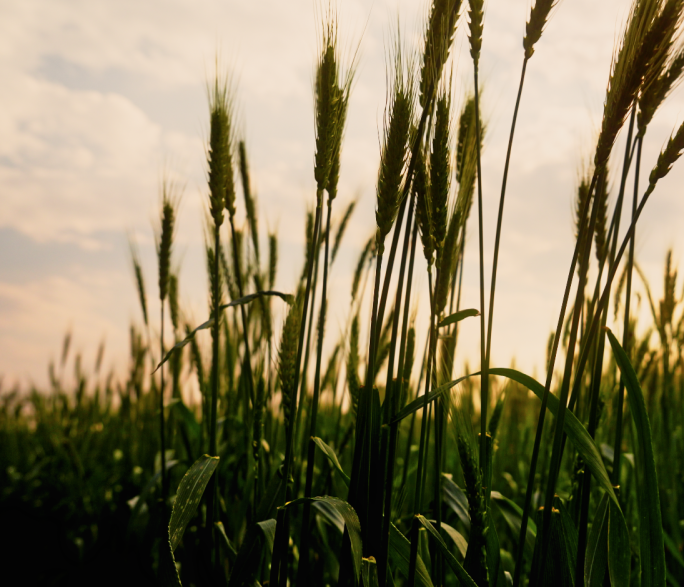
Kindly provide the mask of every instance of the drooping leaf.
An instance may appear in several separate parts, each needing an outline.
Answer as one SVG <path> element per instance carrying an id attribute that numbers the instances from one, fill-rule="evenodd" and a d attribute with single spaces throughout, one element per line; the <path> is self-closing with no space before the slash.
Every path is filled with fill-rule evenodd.
<path id="1" fill-rule="evenodd" d="M 442 487 L 443 493 L 443 499 L 456 515 L 469 532 L 471 522 L 470 518 L 468 501 L 466 496 L 462 489 L 454 482 L 450 475 L 443 473 Z"/>
<path id="2" fill-rule="evenodd" d="M 187 525 L 196 512 L 205 489 L 219 462 L 219 457 L 212 457 L 208 455 L 202 455 L 191 467 L 181 480 L 174 503 L 169 524 L 169 535 L 172 551 L 176 549 Z"/>
<path id="3" fill-rule="evenodd" d="M 362 583 L 363 587 L 378 587 L 379 584 L 378 580 L 376 559 L 374 557 L 362 558 Z"/>
<path id="4" fill-rule="evenodd" d="M 515 536 L 519 536 L 521 526 L 522 514 L 522 509 L 514 502 L 497 491 L 492 491 L 491 496 L 492 502 L 496 505 Z M 530 558 L 533 556 L 534 548 L 537 532 L 537 528 L 533 519 L 529 518 L 526 533 L 525 548 L 527 553 Z"/>
<path id="5" fill-rule="evenodd" d="M 600 452 L 593 439 L 584 426 L 571 411 L 567 410 L 565 414 L 564 431 L 582 457 L 587 467 L 612 500 L 618 505 L 618 501 L 609 476 L 605 468 Z M 545 390 L 544 386 L 531 377 L 513 369 L 507 368 L 490 368 L 490 374 L 503 376 L 513 380 L 525 386 L 542 400 Z M 557 414 L 560 403 L 557 397 L 549 392 L 547 407 L 552 414 Z"/>
<path id="6" fill-rule="evenodd" d="M 610 576 L 611 584 L 628 587 L 630 575 L 630 560 L 631 556 L 629 535 L 626 523 L 621 510 L 612 501 L 609 501 L 608 516 L 608 567 Z"/>
<path id="7" fill-rule="evenodd" d="M 663 586 L 666 580 L 666 570 L 664 542 L 656 466 L 653 448 L 650 424 L 642 391 L 634 370 L 623 348 L 610 330 L 606 328 L 608 337 L 625 385 L 637 443 L 635 448 L 637 489 L 639 520 L 641 579 L 642 587 Z"/>
<path id="8" fill-rule="evenodd" d="M 455 574 L 457 578 L 463 587 L 477 587 L 477 585 L 454 556 L 440 535 L 431 523 L 423 515 L 417 515 L 418 520 L 433 538 L 435 543 L 443 554 L 445 559 Z"/>
<path id="9" fill-rule="evenodd" d="M 391 569 L 398 569 L 407 579 L 409 576 L 410 549 L 411 545 L 407 538 L 398 530 L 394 524 L 390 524 L 390 533 L 389 556 Z M 423 560 L 419 555 L 416 562 L 416 573 L 415 578 L 417 587 L 433 587 L 432 581 Z"/>
<path id="10" fill-rule="evenodd" d="M 264 296 L 278 296 L 291 306 L 294 301 L 294 296 L 273 290 L 259 291 L 242 297 L 229 303 L 219 306 L 218 310 L 222 311 L 228 308 L 244 305 Z M 210 328 L 213 324 L 215 319 L 211 318 L 201 324 L 189 333 L 186 338 L 174 345 L 166 354 L 161 362 L 155 367 L 155 372 L 165 363 L 169 360 L 173 353 L 190 343 L 198 332 Z"/>
<path id="11" fill-rule="evenodd" d="M 314 437 L 313 440 L 316 445 L 323 453 L 329 460 L 334 467 L 339 473 L 347 487 L 349 486 L 350 480 L 349 476 L 345 473 L 340 464 L 336 454 L 332 448 L 328 445 L 319 437 Z"/>
<path id="12" fill-rule="evenodd" d="M 456 530 L 451 526 L 443 522 L 441 524 L 441 528 L 451 539 L 453 541 L 462 557 L 464 559 L 466 554 L 467 548 L 467 542 L 461 533 Z"/>
<path id="13" fill-rule="evenodd" d="M 465 309 L 454 313 L 442 319 L 439 323 L 438 327 L 441 328 L 458 322 L 466 318 L 471 317 L 479 316 L 480 312 L 475 309 Z"/>
<path id="14" fill-rule="evenodd" d="M 444 384 L 443 384 L 428 394 L 427 397 L 421 396 L 407 405 L 395 415 L 391 422 L 392 425 L 398 423 L 402 420 L 436 399 L 441 395 L 451 389 L 459 383 L 472 376 L 473 375 L 468 375 Z"/>
<path id="15" fill-rule="evenodd" d="M 357 514 L 353 507 L 347 502 L 336 497 L 326 496 L 320 496 L 322 497 L 300 498 L 287 503 L 282 507 L 289 508 L 307 502 L 313 503 L 317 501 L 324 501 L 335 508 L 343 518 L 350 539 L 352 559 L 356 580 L 360 581 L 363 555 L 363 547 L 360 522 Z"/>
<path id="16" fill-rule="evenodd" d="M 608 538 L 608 497 L 604 495 L 598 507 L 592 524 L 587 543 L 587 549 L 584 568 L 585 584 L 588 587 L 601 587 L 604 583 L 605 575 L 608 564 L 608 550 L 607 546 Z"/>

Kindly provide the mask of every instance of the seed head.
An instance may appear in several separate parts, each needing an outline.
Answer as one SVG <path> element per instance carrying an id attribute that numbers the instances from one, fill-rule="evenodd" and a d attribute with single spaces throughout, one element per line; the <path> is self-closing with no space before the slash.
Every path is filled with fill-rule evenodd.
<path id="1" fill-rule="evenodd" d="M 157 243 L 157 252 L 159 271 L 159 298 L 162 302 L 166 299 L 170 267 L 170 263 L 177 210 L 178 197 L 174 195 L 174 186 L 165 180 L 162 187 L 162 206 L 159 231 Z"/>
<path id="2" fill-rule="evenodd" d="M 420 233 L 424 253 L 428 266 L 428 271 L 431 271 L 431 267 L 434 261 L 434 239 L 432 233 L 432 202 L 430 192 L 430 187 L 426 169 L 425 157 L 421 148 L 417 151 L 416 168 L 412 187 L 416 198 L 416 220 Z"/>
<path id="3" fill-rule="evenodd" d="M 299 343 L 299 335 L 301 316 L 301 300 L 299 296 L 290 309 L 283 328 L 278 356 L 278 369 L 286 427 L 291 427 L 293 423 L 291 409 L 294 396 L 296 392 L 295 385 L 296 361 Z"/>
<path id="4" fill-rule="evenodd" d="M 483 10 L 484 0 L 469 0 L 469 38 L 471 50 L 470 49 L 471 56 L 476 67 L 478 66 L 482 42 L 483 24 Z"/>
<path id="5" fill-rule="evenodd" d="M 558 0 L 537 0 L 531 10 L 529 19 L 526 24 L 526 33 L 523 41 L 523 45 L 525 52 L 525 59 L 530 59 L 534 52 L 534 45 L 539 41 L 552 9 Z"/>
<path id="6" fill-rule="evenodd" d="M 419 99 L 421 107 L 425 108 L 430 98 L 435 92 L 440 80 L 443 67 L 448 58 L 450 49 L 456 29 L 462 0 L 433 0 L 424 41 L 423 64 L 421 70 L 420 93 Z"/>
<path id="7" fill-rule="evenodd" d="M 450 161 L 450 100 L 444 92 L 437 101 L 434 132 L 432 143 L 432 150 L 430 158 L 430 174 L 431 178 L 430 185 L 432 208 L 432 232 L 439 261 L 447 230 L 447 212 L 451 170 Z"/>

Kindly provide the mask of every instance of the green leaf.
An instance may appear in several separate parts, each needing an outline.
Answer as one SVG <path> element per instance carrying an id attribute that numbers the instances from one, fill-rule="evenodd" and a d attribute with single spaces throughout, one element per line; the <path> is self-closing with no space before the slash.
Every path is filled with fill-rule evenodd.
<path id="1" fill-rule="evenodd" d="M 172 551 L 176 549 L 187 525 L 196 512 L 205 489 L 219 462 L 219 457 L 212 457 L 208 455 L 202 455 L 191 467 L 181 480 L 174 503 L 169 524 L 169 534 Z"/>
<path id="2" fill-rule="evenodd" d="M 477 585 L 454 556 L 449 549 L 441 536 L 430 522 L 423 515 L 418 515 L 417 518 L 422 525 L 430 534 L 434 539 L 435 543 L 444 555 L 445 559 L 455 574 L 462 587 L 477 587 Z"/>
<path id="3" fill-rule="evenodd" d="M 231 566 L 234 565 L 235 561 L 237 557 L 237 551 L 225 532 L 225 528 L 222 522 L 220 521 L 214 523 L 216 528 L 219 533 L 219 537 L 221 541 L 225 547 L 228 554 L 229 561 Z"/>
<path id="4" fill-rule="evenodd" d="M 608 498 L 605 494 L 599 504 L 592 524 L 588 539 L 584 571 L 585 581 L 586 587 L 603 587 L 607 565 L 608 517 Z"/>
<path id="5" fill-rule="evenodd" d="M 263 296 L 278 296 L 291 306 L 294 301 L 294 296 L 273 290 L 260 291 L 250 294 L 226 304 L 219 306 L 219 312 L 228 308 L 243 305 Z M 208 320 L 201 324 L 188 334 L 185 339 L 175 344 L 167 353 L 158 365 L 153 373 L 157 371 L 161 366 L 169 360 L 173 353 L 190 343 L 195 336 L 197 332 L 210 328 L 214 322 L 214 318 Z"/>
<path id="6" fill-rule="evenodd" d="M 628 586 L 630 575 L 630 561 L 631 557 L 630 542 L 627 526 L 621 510 L 611 501 L 609 502 L 608 525 L 608 568 L 612 585 Z"/>
<path id="7" fill-rule="evenodd" d="M 257 526 L 261 531 L 265 540 L 269 550 L 272 551 L 275 536 L 276 524 L 276 519 L 270 519 L 258 522 L 257 521 Z"/>
<path id="8" fill-rule="evenodd" d="M 443 473 L 442 487 L 443 491 L 443 499 L 456 515 L 469 532 L 471 523 L 467 498 L 463 491 L 453 480 L 450 474 Z"/>
<path id="9" fill-rule="evenodd" d="M 398 569 L 407 579 L 409 576 L 410 548 L 410 543 L 406 537 L 398 530 L 394 524 L 390 524 L 390 538 L 389 551 L 390 565 L 392 569 Z M 415 578 L 417 587 L 434 587 L 430 576 L 421 557 L 419 555 L 416 562 L 416 573 Z"/>
<path id="10" fill-rule="evenodd" d="M 182 585 L 176 565 L 170 541 L 167 540 L 165 545 L 161 547 L 159 566 L 159 584 L 163 587 L 182 587 Z"/>
<path id="11" fill-rule="evenodd" d="M 424 395 L 419 397 L 410 403 L 397 413 L 390 423 L 395 425 L 408 416 L 409 416 L 431 402 L 444 393 L 450 390 L 457 384 L 474 375 L 468 375 L 442 385 L 428 394 L 426 399 Z"/>
<path id="12" fill-rule="evenodd" d="M 377 587 L 379 586 L 376 561 L 374 557 L 362 558 L 362 583 L 363 587 Z"/>
<path id="13" fill-rule="evenodd" d="M 334 467 L 340 474 L 343 480 L 347 487 L 349 487 L 350 480 L 349 476 L 345 473 L 340 464 L 336 454 L 332 448 L 328 445 L 319 437 L 314 437 L 313 441 L 329 460 Z"/>
<path id="14" fill-rule="evenodd" d="M 666 569 L 664 543 L 656 466 L 653 448 L 650 424 L 642 391 L 634 370 L 624 350 L 611 331 L 606 329 L 608 337 L 627 391 L 629 405 L 636 434 L 637 445 L 635 449 L 637 480 L 637 489 L 639 520 L 641 579 L 642 587 L 660 586 L 666 583 Z"/>
<path id="15" fill-rule="evenodd" d="M 357 513 L 349 503 L 336 497 L 326 496 L 320 497 L 300 498 L 287 503 L 282 507 L 287 508 L 307 502 L 313 503 L 319 501 L 324 501 L 335 508 L 340 514 L 344 520 L 350 540 L 352 557 L 352 561 L 354 566 L 354 571 L 357 582 L 360 580 L 363 554 L 363 548 L 361 532 L 361 527 Z"/>
<path id="16" fill-rule="evenodd" d="M 610 478 L 606 470 L 599 450 L 591 436 L 583 425 L 571 411 L 567 410 L 565 414 L 564 431 L 584 460 L 587 467 L 612 500 L 619 506 Z M 544 386 L 531 377 L 513 369 L 507 368 L 494 368 L 489 371 L 491 375 L 500 375 L 513 380 L 525 386 L 542 400 L 545 390 Z M 557 414 L 560 403 L 557 397 L 549 392 L 547 407 L 552 414 Z"/>
<path id="17" fill-rule="evenodd" d="M 444 318 L 439 322 L 438 326 L 439 328 L 453 324 L 458 322 L 466 318 L 471 317 L 479 316 L 480 312 L 476 309 L 466 309 L 454 313 Z"/>
<path id="18" fill-rule="evenodd" d="M 451 526 L 443 522 L 441 524 L 441 528 L 451 539 L 453 541 L 462 557 L 464 559 L 466 554 L 467 548 L 467 542 L 461 533 L 459 532 Z"/>
<path id="19" fill-rule="evenodd" d="M 523 510 L 514 502 L 497 491 L 492 491 L 491 494 L 492 503 L 496 505 L 503 517 L 511 529 L 516 539 L 520 533 Z M 534 520 L 530 517 L 528 521 L 525 544 L 525 549 L 529 557 L 532 559 L 537 532 L 537 528 Z"/>

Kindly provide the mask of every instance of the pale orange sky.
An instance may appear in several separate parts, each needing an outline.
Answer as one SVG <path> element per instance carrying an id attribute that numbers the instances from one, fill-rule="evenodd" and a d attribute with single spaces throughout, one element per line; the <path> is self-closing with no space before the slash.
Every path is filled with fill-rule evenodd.
<path id="1" fill-rule="evenodd" d="M 26 0 L 0 6 L 0 294 L 0 372 L 8 383 L 46 382 L 48 359 L 57 357 L 64 332 L 72 328 L 74 348 L 83 352 L 87 370 L 92 366 L 100 339 L 107 339 L 105 365 L 126 368 L 129 322 L 140 318 L 125 236 L 134 231 L 142 251 L 152 316 L 157 316 L 152 230 L 158 199 L 159 178 L 165 167 L 185 186 L 176 250 L 183 307 L 198 322 L 206 319 L 206 281 L 202 251 L 202 211 L 206 200 L 204 142 L 207 132 L 206 80 L 213 74 L 216 53 L 237 80 L 237 101 L 250 155 L 253 179 L 259 200 L 261 227 L 278 228 L 281 242 L 278 289 L 292 291 L 302 260 L 304 212 L 313 197 L 313 126 L 311 82 L 319 25 L 312 0 L 246 2 L 237 0 L 117 2 Z M 625 0 L 565 0 L 557 7 L 529 65 L 517 130 L 504 223 L 493 342 L 493 363 L 507 365 L 514 356 L 523 370 L 541 369 L 548 334 L 555 324 L 573 244 L 572 206 L 579 170 L 592 149 L 601 114 L 613 47 L 631 3 Z M 418 43 L 428 3 L 405 0 L 346 0 L 339 5 L 340 39 L 350 50 L 360 41 L 360 65 L 351 100 L 343 155 L 339 210 L 357 194 L 361 198 L 333 277 L 329 337 L 346 321 L 351 267 L 373 227 L 379 134 L 385 98 L 385 55 L 399 16 L 408 44 Z M 507 135 L 522 61 L 521 42 L 531 0 L 487 0 L 481 68 L 488 133 L 483 162 L 486 255 L 490 259 Z M 638 228 L 637 255 L 659 297 L 664 253 L 672 245 L 679 260 L 684 202 L 680 190 L 684 176 L 681 164 L 661 183 Z M 644 182 L 662 144 L 684 117 L 684 93 L 677 90 L 655 118 L 645 143 Z M 472 72 L 462 18 L 454 48 L 457 96 L 472 86 Z M 470 223 L 463 306 L 478 306 L 475 224 Z M 475 321 L 463 327 L 458 362 L 479 357 L 478 326 Z M 423 266 L 417 269 L 416 288 L 426 289 Z"/>

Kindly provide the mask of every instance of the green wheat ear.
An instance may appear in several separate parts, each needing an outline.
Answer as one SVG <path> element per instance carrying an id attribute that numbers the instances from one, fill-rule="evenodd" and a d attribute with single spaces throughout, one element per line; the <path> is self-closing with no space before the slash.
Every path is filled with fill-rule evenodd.
<path id="1" fill-rule="evenodd" d="M 283 328 L 280 347 L 278 353 L 278 372 L 281 390 L 283 408 L 286 428 L 290 428 L 293 422 L 291 410 L 293 397 L 296 392 L 295 385 L 296 357 L 297 358 L 302 307 L 300 295 L 291 307 L 286 318 Z"/>
<path id="2" fill-rule="evenodd" d="M 477 68 L 481 51 L 483 27 L 484 5 L 484 0 L 469 0 L 469 9 L 468 13 L 469 19 L 469 31 L 470 53 L 476 68 Z"/>
<path id="3" fill-rule="evenodd" d="M 389 115 L 386 120 L 376 192 L 377 197 L 376 216 L 377 231 L 376 236 L 377 248 L 380 255 L 384 252 L 384 241 L 394 222 L 400 201 L 402 178 L 407 163 L 409 135 L 414 113 L 414 91 L 412 74 L 405 72 L 401 53 L 400 40 L 396 44 L 390 87 L 390 102 L 387 108 Z"/>
<path id="4" fill-rule="evenodd" d="M 170 263 L 177 212 L 178 202 L 179 198 L 175 191 L 175 186 L 164 179 L 162 189 L 162 205 L 159 234 L 157 245 L 157 252 L 159 268 L 158 284 L 159 284 L 159 298 L 162 302 L 166 299 L 167 295 L 170 270 Z"/>
<path id="5" fill-rule="evenodd" d="M 421 107 L 426 108 L 430 93 L 435 91 L 440 79 L 444 65 L 448 58 L 450 49 L 456 29 L 462 0 L 433 0 L 424 40 L 423 64 L 421 69 L 420 92 L 419 100 Z"/>
<path id="6" fill-rule="evenodd" d="M 537 0 L 531 10 L 529 19 L 526 24 L 526 33 L 523 42 L 523 46 L 525 53 L 525 59 L 530 59 L 534 52 L 534 46 L 539 40 L 549 17 L 551 11 L 556 4 L 558 0 Z"/>
<path id="7" fill-rule="evenodd" d="M 447 231 L 448 201 L 451 174 L 450 157 L 450 117 L 451 103 L 448 95 L 444 90 L 437 100 L 432 148 L 430 156 L 430 188 L 432 208 L 432 232 L 439 262 Z"/>

